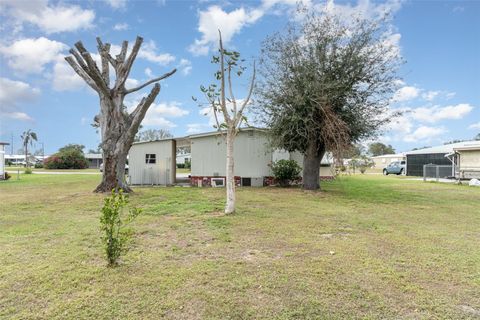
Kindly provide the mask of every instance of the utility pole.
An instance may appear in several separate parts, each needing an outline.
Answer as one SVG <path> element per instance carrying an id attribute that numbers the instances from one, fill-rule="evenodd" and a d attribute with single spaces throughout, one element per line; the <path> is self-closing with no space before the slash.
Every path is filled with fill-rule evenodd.
<path id="1" fill-rule="evenodd" d="M 14 150 L 13 140 L 14 141 L 13 137 L 14 137 L 13 132 L 12 131 L 11 136 L 11 155 L 15 154 L 14 153 L 13 149 Z"/>

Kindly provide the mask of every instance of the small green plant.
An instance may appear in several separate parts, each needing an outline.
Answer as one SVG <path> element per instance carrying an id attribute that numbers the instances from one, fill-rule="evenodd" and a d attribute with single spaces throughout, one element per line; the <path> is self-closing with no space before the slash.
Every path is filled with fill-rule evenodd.
<path id="1" fill-rule="evenodd" d="M 32 174 L 33 171 L 32 170 L 30 167 L 27 167 L 24 172 L 26 174 Z"/>
<path id="2" fill-rule="evenodd" d="M 34 168 L 38 169 L 39 168 L 43 168 L 44 167 L 42 163 L 36 163 L 34 166 Z"/>
<path id="3" fill-rule="evenodd" d="M 301 167 L 297 163 L 295 160 L 286 160 L 282 159 L 275 162 L 271 165 L 272 171 L 275 178 L 278 182 L 280 186 L 285 187 L 290 186 L 291 182 L 299 179 L 300 177 L 299 175 L 301 171 Z"/>
<path id="4" fill-rule="evenodd" d="M 104 233 L 102 239 L 109 266 L 114 266 L 118 264 L 119 257 L 128 251 L 132 236 L 133 236 L 133 230 L 127 226 L 141 213 L 141 209 L 137 208 L 130 208 L 127 214 L 124 213 L 124 209 L 128 204 L 128 197 L 121 188 L 117 193 L 113 189 L 111 195 L 105 198 L 100 219 L 101 225 L 101 229 Z"/>
<path id="5" fill-rule="evenodd" d="M 5 172 L 4 176 L 4 180 L 9 180 L 11 177 L 11 175 L 7 172 Z"/>

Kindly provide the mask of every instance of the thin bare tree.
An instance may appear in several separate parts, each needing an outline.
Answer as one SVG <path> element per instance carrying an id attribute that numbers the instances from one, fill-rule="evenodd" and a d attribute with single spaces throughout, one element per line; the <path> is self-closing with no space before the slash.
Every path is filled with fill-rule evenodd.
<path id="1" fill-rule="evenodd" d="M 169 77 L 177 71 L 175 69 L 159 77 L 150 80 L 134 88 L 126 89 L 125 84 L 143 41 L 142 37 L 137 37 L 130 53 L 127 57 L 128 41 L 123 41 L 120 52 L 114 59 L 110 53 L 111 44 L 102 42 L 97 36 L 97 46 L 101 59 L 101 68 L 99 68 L 89 52 L 79 40 L 69 52 L 73 55 L 64 58 L 74 70 L 91 88 L 97 92 L 100 100 L 100 113 L 94 118 L 101 130 L 104 169 L 102 180 L 94 192 L 109 192 L 113 189 L 123 189 L 126 193 L 131 191 L 125 180 L 125 165 L 128 152 L 133 142 L 142 121 L 148 109 L 160 91 L 159 81 Z M 124 99 L 127 95 L 138 91 L 153 83 L 154 85 L 149 94 L 142 99 L 132 112 L 128 113 L 124 104 Z M 110 84 L 110 65 L 115 72 L 115 80 Z"/>
<path id="2" fill-rule="evenodd" d="M 233 94 L 232 75 L 241 76 L 246 68 L 240 64 L 245 61 L 240 58 L 240 53 L 235 51 L 228 51 L 224 49 L 220 29 L 219 31 L 219 56 L 213 56 L 212 63 L 219 64 L 219 70 L 215 73 L 215 77 L 219 84 L 212 84 L 207 87 L 201 86 L 201 90 L 204 94 L 213 113 L 216 123 L 216 128 L 220 131 L 226 133 L 226 194 L 227 196 L 225 210 L 226 214 L 234 213 L 235 209 L 235 201 L 234 160 L 234 144 L 235 138 L 242 124 L 247 121 L 244 114 L 245 108 L 249 105 L 254 87 L 256 73 L 255 62 L 253 64 L 253 73 L 246 98 L 242 100 L 237 100 Z"/>

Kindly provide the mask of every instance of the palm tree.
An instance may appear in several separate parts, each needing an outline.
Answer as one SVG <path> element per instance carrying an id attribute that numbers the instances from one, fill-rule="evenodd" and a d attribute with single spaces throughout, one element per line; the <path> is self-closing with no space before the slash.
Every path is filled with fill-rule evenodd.
<path id="1" fill-rule="evenodd" d="M 33 142 L 33 141 L 37 141 L 37 134 L 30 129 L 28 130 L 23 132 L 23 133 L 21 136 L 22 142 L 23 140 L 23 145 L 25 152 L 25 164 L 27 168 L 29 166 L 28 159 L 28 145 L 32 146 Z"/>

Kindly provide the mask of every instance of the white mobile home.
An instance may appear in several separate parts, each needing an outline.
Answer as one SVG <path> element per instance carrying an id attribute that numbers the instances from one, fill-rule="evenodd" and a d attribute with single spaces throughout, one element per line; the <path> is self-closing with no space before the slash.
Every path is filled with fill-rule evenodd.
<path id="1" fill-rule="evenodd" d="M 191 168 L 190 183 L 194 186 L 223 186 L 225 182 L 226 170 L 226 143 L 224 135 L 217 131 L 213 132 L 192 135 L 187 137 L 147 142 L 134 143 L 129 154 L 129 180 L 132 185 L 166 185 L 175 183 L 176 174 L 175 153 L 177 146 L 188 146 L 191 151 Z M 275 161 L 282 159 L 289 159 L 296 160 L 299 165 L 303 167 L 303 157 L 299 152 L 290 153 L 285 151 L 273 150 L 269 144 L 266 130 L 255 128 L 247 128 L 240 130 L 235 140 L 234 150 L 235 168 L 235 181 L 238 186 L 258 186 L 269 185 L 273 183 L 273 179 L 270 165 Z M 320 173 L 320 179 L 330 179 L 334 177 L 333 160 L 327 155 L 322 161 Z"/>
<path id="2" fill-rule="evenodd" d="M 10 144 L 5 142 L 0 142 L 0 179 L 5 179 L 5 146 Z"/>

